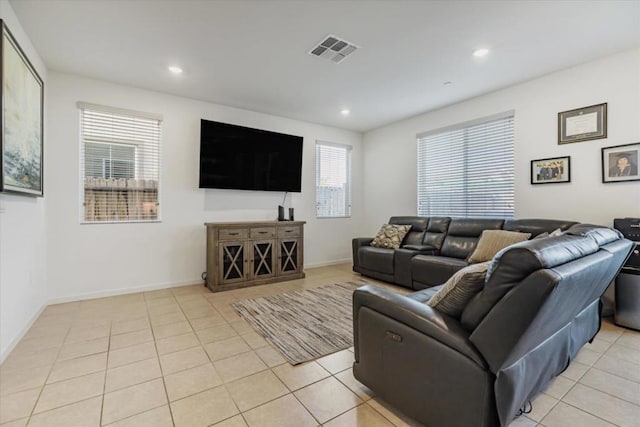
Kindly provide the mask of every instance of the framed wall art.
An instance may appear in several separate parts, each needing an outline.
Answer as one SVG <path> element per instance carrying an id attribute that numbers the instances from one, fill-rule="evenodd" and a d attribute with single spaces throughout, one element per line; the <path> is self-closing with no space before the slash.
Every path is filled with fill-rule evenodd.
<path id="1" fill-rule="evenodd" d="M 640 181 L 639 169 L 640 161 L 640 143 L 636 143 L 609 147 L 605 147 L 601 149 L 602 153 L 602 179 L 603 183 L 634 181 Z"/>
<path id="2" fill-rule="evenodd" d="M 607 103 L 594 105 L 558 113 L 558 144 L 563 144 L 605 138 L 607 137 Z"/>
<path id="3" fill-rule="evenodd" d="M 562 157 L 534 160 L 531 161 L 531 184 L 541 184 L 564 183 L 570 182 L 570 156 Z"/>
<path id="4" fill-rule="evenodd" d="M 2 35 L 0 46 L 0 72 L 2 84 L 0 88 L 2 102 L 0 142 L 0 191 L 30 196 L 43 196 L 43 109 L 44 85 L 42 80 L 3 21 L 0 20 Z"/>

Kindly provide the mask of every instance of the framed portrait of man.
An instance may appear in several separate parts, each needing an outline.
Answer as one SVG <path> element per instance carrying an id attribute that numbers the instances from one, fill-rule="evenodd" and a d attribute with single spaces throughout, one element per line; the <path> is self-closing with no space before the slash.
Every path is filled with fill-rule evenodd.
<path id="1" fill-rule="evenodd" d="M 635 181 L 640 180 L 640 176 L 638 171 L 640 159 L 640 143 L 629 144 L 602 148 L 602 179 L 604 183 Z"/>

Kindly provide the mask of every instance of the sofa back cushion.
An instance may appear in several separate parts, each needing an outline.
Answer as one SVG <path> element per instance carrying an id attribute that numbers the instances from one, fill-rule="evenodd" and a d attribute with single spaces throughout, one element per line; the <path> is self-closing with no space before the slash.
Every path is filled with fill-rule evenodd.
<path id="1" fill-rule="evenodd" d="M 557 229 L 564 231 L 573 225 L 578 223 L 572 221 L 545 219 L 515 219 L 513 220 L 506 220 L 502 228 L 503 230 L 520 232 L 525 233 L 531 233 L 532 237 L 535 237 L 543 233 L 550 233 Z"/>
<path id="2" fill-rule="evenodd" d="M 480 236 L 484 230 L 498 230 L 502 228 L 504 220 L 500 219 L 476 219 L 468 218 L 466 219 L 456 218 L 451 220 L 441 249 L 440 254 L 444 256 L 465 259 L 472 253 L 476 246 Z"/>
<path id="3" fill-rule="evenodd" d="M 400 225 L 410 225 L 411 229 L 406 234 L 400 246 L 407 244 L 412 245 L 421 245 L 425 231 L 427 227 L 428 219 L 423 217 L 409 216 L 394 216 L 389 219 L 389 224 Z"/>
<path id="4" fill-rule="evenodd" d="M 424 245 L 432 246 L 439 251 L 443 244 L 449 225 L 452 219 L 448 217 L 430 217 L 423 240 Z"/>
<path id="5" fill-rule="evenodd" d="M 593 239 L 587 237 L 570 235 L 562 235 L 543 239 L 537 239 L 517 243 L 504 249 L 494 257 L 488 270 L 484 289 L 466 306 L 461 318 L 463 327 L 470 331 L 474 330 L 487 314 L 500 299 L 527 277 L 538 270 L 552 268 L 586 256 L 598 252 L 599 246 Z"/>
<path id="6" fill-rule="evenodd" d="M 476 263 L 489 261 L 502 249 L 515 243 L 527 240 L 531 237 L 531 233 L 524 233 L 502 230 L 484 230 L 475 249 L 467 259 L 468 263 Z"/>

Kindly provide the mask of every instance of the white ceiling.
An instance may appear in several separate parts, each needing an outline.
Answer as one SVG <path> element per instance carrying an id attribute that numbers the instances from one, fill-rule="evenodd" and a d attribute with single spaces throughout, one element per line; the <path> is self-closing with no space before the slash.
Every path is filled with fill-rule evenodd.
<path id="1" fill-rule="evenodd" d="M 11 5 L 49 69 L 158 91 L 358 131 L 366 131 L 388 123 L 640 45 L 640 0 L 624 1 L 331 1 L 300 0 L 294 1 L 89 0 L 11 0 Z M 362 47 L 339 65 L 306 53 L 329 33 Z M 491 53 L 485 58 L 473 58 L 471 52 L 478 47 L 490 47 Z M 167 72 L 167 65 L 179 64 L 185 71 L 179 78 Z M 343 108 L 351 109 L 351 116 L 344 117 L 338 112 Z"/>

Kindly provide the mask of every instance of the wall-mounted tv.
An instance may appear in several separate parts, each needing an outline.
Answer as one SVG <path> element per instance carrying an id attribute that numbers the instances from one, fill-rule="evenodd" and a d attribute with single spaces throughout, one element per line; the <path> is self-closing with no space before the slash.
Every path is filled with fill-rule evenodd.
<path id="1" fill-rule="evenodd" d="M 296 192 L 301 192 L 301 181 L 303 137 L 206 120 L 201 119 L 200 161 L 199 188 L 206 188 Z"/>

